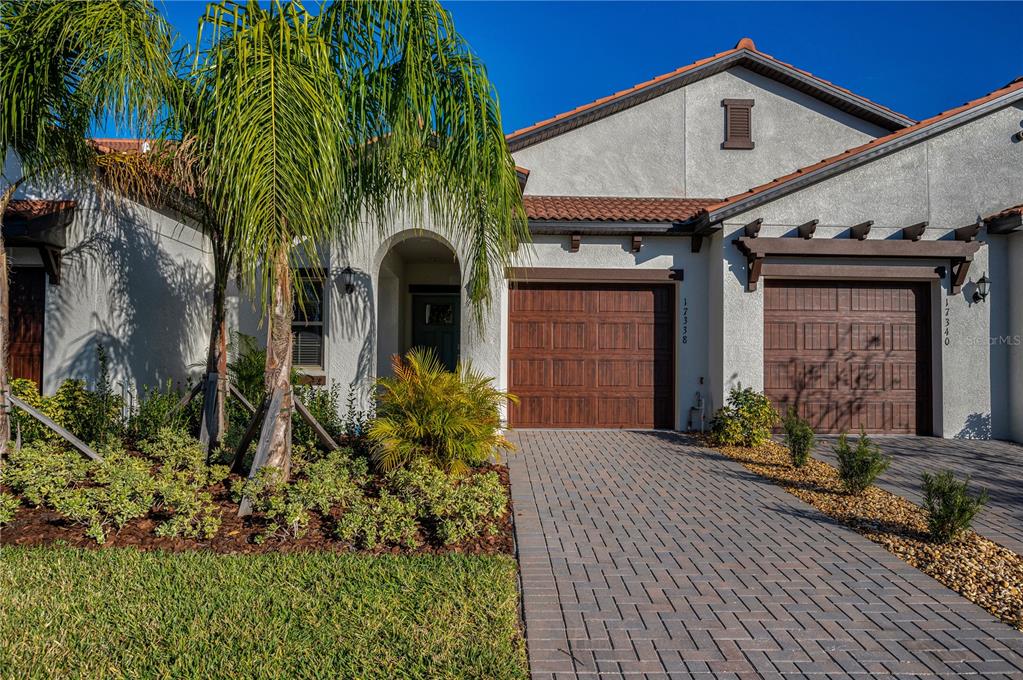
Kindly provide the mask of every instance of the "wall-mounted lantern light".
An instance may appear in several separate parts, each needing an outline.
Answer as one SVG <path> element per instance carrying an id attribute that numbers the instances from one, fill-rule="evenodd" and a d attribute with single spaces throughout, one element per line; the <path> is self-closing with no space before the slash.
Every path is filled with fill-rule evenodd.
<path id="1" fill-rule="evenodd" d="M 354 281 L 354 271 L 350 266 L 346 266 L 339 274 L 339 282 L 342 290 L 345 295 L 351 294 L 355 290 Z"/>
<path id="2" fill-rule="evenodd" d="M 976 289 L 973 295 L 973 302 L 979 302 L 984 301 L 988 297 L 990 280 L 984 274 L 976 283 Z"/>

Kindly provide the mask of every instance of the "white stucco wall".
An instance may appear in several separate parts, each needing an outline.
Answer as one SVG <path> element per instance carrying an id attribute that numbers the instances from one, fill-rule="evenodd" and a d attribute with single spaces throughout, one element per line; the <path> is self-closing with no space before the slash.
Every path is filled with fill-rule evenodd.
<path id="1" fill-rule="evenodd" d="M 930 223 L 924 239 L 951 238 L 951 229 L 975 223 L 978 217 L 989 215 L 1023 200 L 1023 144 L 1012 142 L 1011 135 L 1019 129 L 1023 108 L 1014 104 L 929 140 L 881 158 L 758 207 L 727 221 L 720 241 L 725 265 L 722 275 L 723 351 L 721 361 L 712 368 L 721 389 L 714 394 L 718 398 L 737 380 L 760 389 L 763 379 L 763 291 L 745 292 L 746 260 L 731 243 L 741 226 L 757 218 L 765 219 L 761 236 L 790 235 L 796 226 L 812 219 L 821 220 L 814 239 L 845 237 L 847 226 L 867 220 L 875 220 L 870 239 L 898 238 L 898 229 L 923 220 Z M 994 237 L 989 249 L 986 234 L 981 234 L 982 247 L 973 260 L 967 285 L 956 295 L 950 295 L 948 277 L 932 290 L 935 345 L 935 434 L 947 437 L 990 436 L 1007 439 L 1018 426 L 1010 425 L 1010 414 L 1021 409 L 1013 392 L 1002 381 L 1011 360 L 1008 347 L 989 344 L 1013 322 L 997 298 L 1020 294 L 1009 285 L 1011 271 L 1020 267 L 1003 246 L 1004 238 Z M 995 283 L 988 303 L 973 303 L 974 282 L 986 271 Z M 884 263 L 895 267 L 900 262 L 888 260 Z"/>
<path id="2" fill-rule="evenodd" d="M 733 68 L 515 152 L 516 163 L 531 170 L 524 193 L 542 195 L 726 197 L 886 133 L 883 129 L 863 121 L 781 83 L 742 68 Z M 754 98 L 753 119 L 754 150 L 721 150 L 724 133 L 724 110 L 720 102 L 726 98 Z"/>
<path id="3" fill-rule="evenodd" d="M 1018 232 L 1006 237 L 1007 245 L 1008 275 L 1003 286 L 998 287 L 1008 309 L 1008 331 L 1003 341 L 1008 360 L 1008 368 L 1003 379 L 1008 383 L 1009 395 L 1009 429 L 1012 440 L 1023 443 L 1023 232 Z"/>
<path id="4" fill-rule="evenodd" d="M 47 284 L 43 352 L 43 391 L 50 394 L 67 378 L 83 378 L 91 384 L 97 376 L 96 344 L 102 344 L 109 357 L 110 373 L 116 387 L 126 393 L 171 381 L 182 383 L 201 372 L 204 363 L 209 329 L 209 291 L 212 284 L 212 262 L 202 234 L 170 216 L 124 199 L 98 193 L 90 187 L 71 189 L 65 184 L 27 184 L 22 186 L 15 198 L 72 199 L 79 201 L 74 219 L 67 229 L 67 248 L 63 251 L 61 285 Z M 31 249 L 14 249 L 14 264 L 41 264 Z M 17 176 L 17 160 L 7 157 L 7 176 Z"/>

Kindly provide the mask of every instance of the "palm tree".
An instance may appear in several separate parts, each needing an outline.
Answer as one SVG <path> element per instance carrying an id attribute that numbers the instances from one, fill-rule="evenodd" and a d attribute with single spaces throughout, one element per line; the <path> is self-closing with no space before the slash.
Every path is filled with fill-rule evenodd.
<path id="1" fill-rule="evenodd" d="M 261 447 L 267 464 L 280 468 L 286 477 L 290 468 L 291 370 L 293 297 L 303 294 L 293 279 L 298 260 L 318 261 L 317 245 L 336 239 L 350 239 L 369 223 L 382 230 L 395 213 L 420 221 L 426 214 L 468 254 L 469 297 L 480 317 L 489 301 L 492 278 L 527 234 L 516 173 L 503 136 L 496 95 L 484 69 L 455 30 L 450 17 L 437 1 L 375 3 L 338 1 L 312 16 L 298 3 L 275 0 L 265 7 L 252 0 L 245 6 L 226 1 L 210 6 L 200 22 L 200 52 L 193 73 L 197 90 L 214 92 L 211 109 L 197 124 L 196 136 L 206 148 L 208 197 L 229 238 L 238 244 L 242 272 L 267 303 L 266 393 L 281 405 L 269 410 Z"/>
<path id="2" fill-rule="evenodd" d="M 96 150 L 88 141 L 92 126 L 105 118 L 122 127 L 154 121 L 164 102 L 164 75 L 168 73 L 172 39 L 170 27 L 149 0 L 92 0 L 65 3 L 42 0 L 0 1 L 0 151 L 17 155 L 21 170 L 17 177 L 3 177 L 0 187 L 0 219 L 19 187 L 28 180 L 51 180 L 59 176 L 68 182 L 87 177 L 96 160 Z M 0 392 L 4 408 L 0 408 L 0 454 L 6 450 L 11 428 L 6 408 L 9 325 L 8 263 L 0 234 Z"/>

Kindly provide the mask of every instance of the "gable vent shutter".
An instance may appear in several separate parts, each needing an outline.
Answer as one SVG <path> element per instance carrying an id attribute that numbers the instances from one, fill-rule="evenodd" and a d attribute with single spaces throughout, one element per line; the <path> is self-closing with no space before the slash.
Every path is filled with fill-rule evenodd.
<path id="1" fill-rule="evenodd" d="M 725 139 L 722 145 L 722 149 L 753 149 L 755 145 L 752 139 L 752 114 L 751 110 L 755 101 L 751 99 L 724 99 L 721 104 L 725 109 Z"/>

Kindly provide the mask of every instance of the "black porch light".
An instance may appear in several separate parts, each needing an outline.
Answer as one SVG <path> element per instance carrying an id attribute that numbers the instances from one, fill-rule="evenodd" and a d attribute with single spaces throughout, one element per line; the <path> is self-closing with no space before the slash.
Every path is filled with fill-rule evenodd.
<path id="1" fill-rule="evenodd" d="M 976 282 L 976 290 L 973 296 L 973 302 L 979 302 L 984 301 L 988 297 L 990 281 L 985 274 Z"/>
<path id="2" fill-rule="evenodd" d="M 340 273 L 339 278 L 339 282 L 345 295 L 351 294 L 355 289 L 354 282 L 354 271 L 350 266 L 346 266 Z"/>

